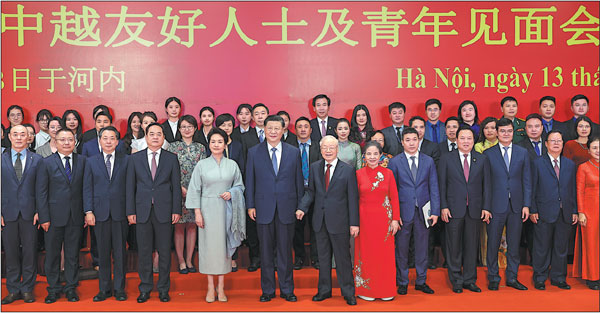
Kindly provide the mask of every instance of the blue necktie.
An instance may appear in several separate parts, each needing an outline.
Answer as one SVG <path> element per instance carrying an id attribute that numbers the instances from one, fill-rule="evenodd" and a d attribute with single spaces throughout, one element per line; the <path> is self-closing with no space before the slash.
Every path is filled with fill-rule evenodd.
<path id="1" fill-rule="evenodd" d="M 549 133 L 552 129 L 552 125 L 551 123 L 553 122 L 549 121 L 551 122 L 546 122 L 545 127 L 546 125 L 546 132 Z"/>
<path id="2" fill-rule="evenodd" d="M 70 157 L 68 156 L 66 156 L 64 157 L 65 161 L 65 171 L 69 181 L 71 181 L 71 170 L 70 161 L 69 163 Z"/>
<path id="3" fill-rule="evenodd" d="M 434 143 L 438 143 L 438 139 L 437 128 L 438 125 L 437 124 L 433 125 L 433 124 L 431 125 L 432 129 L 432 140 Z"/>
<path id="4" fill-rule="evenodd" d="M 276 176 L 278 173 L 278 167 L 277 156 L 276 154 L 277 148 L 273 148 L 271 149 L 272 153 L 272 161 L 273 169 Z"/>
<path id="5" fill-rule="evenodd" d="M 532 144 L 533 142 L 535 153 L 536 151 L 537 156 L 541 156 L 541 152 L 538 146 L 539 142 L 540 141 L 533 141 Z"/>
<path id="6" fill-rule="evenodd" d="M 502 148 L 506 151 L 504 151 L 504 157 L 503 155 L 504 160 L 507 170 L 509 170 L 510 160 L 509 162 L 508 149 L 511 147 L 504 147 Z"/>
<path id="7" fill-rule="evenodd" d="M 264 140 L 264 130 L 260 129 L 259 130 L 259 141 L 262 143 Z"/>
<path id="8" fill-rule="evenodd" d="M 111 167 L 112 167 L 110 159 L 111 159 L 112 155 L 110 154 L 108 154 L 106 160 L 105 164 L 106 166 L 109 178 L 110 180 L 111 176 Z"/>
<path id="9" fill-rule="evenodd" d="M 304 180 L 304 184 L 306 185 L 308 181 L 309 169 L 309 164 L 307 148 L 308 144 L 306 143 L 302 143 L 302 151 L 301 155 L 302 163 L 302 169 Z"/>

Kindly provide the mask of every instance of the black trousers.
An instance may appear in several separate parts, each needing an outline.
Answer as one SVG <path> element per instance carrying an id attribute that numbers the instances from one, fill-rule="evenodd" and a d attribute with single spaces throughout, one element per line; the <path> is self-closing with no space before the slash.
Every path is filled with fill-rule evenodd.
<path id="1" fill-rule="evenodd" d="M 534 272 L 533 279 L 536 282 L 545 282 L 549 275 L 552 282 L 565 282 L 567 273 L 567 257 L 569 241 L 569 237 L 571 230 L 571 224 L 567 223 L 563 220 L 562 211 L 555 223 L 547 223 L 540 219 L 534 227 L 533 267 Z"/>
<path id="2" fill-rule="evenodd" d="M 126 259 L 126 241 L 128 230 L 128 223 L 126 219 L 121 221 L 115 221 L 109 217 L 106 221 L 96 222 L 94 229 L 96 239 L 97 237 L 99 264 L 99 291 L 108 292 L 113 289 L 113 285 L 111 279 L 111 254 L 113 261 L 114 287 L 114 291 L 125 291 Z"/>
<path id="3" fill-rule="evenodd" d="M 19 293 L 32 292 L 35 284 L 37 271 L 37 230 L 32 220 L 30 221 L 24 220 L 20 213 L 15 221 L 10 222 L 5 220 L 5 225 L 2 230 L 2 240 L 4 244 L 6 268 L 6 286 L 9 293 Z"/>
<path id="4" fill-rule="evenodd" d="M 70 215 L 67 225 L 59 227 L 51 223 L 48 231 L 45 236 L 46 255 L 44 267 L 48 284 L 47 288 L 48 292 L 56 293 L 65 292 L 75 289 L 78 284 L 79 260 L 79 256 L 81 236 L 83 227 L 83 223 L 75 223 Z M 66 283 L 64 289 L 60 283 L 60 271 L 61 249 L 64 243 L 64 271 Z"/>
<path id="5" fill-rule="evenodd" d="M 253 220 L 246 213 L 246 241 L 249 248 L 249 256 L 251 262 L 260 262 L 260 255 L 259 240 L 257 230 L 257 223 Z"/>
<path id="6" fill-rule="evenodd" d="M 338 283 L 340 287 L 342 296 L 348 297 L 355 295 L 355 290 L 350 251 L 350 236 L 349 231 L 339 234 L 330 234 L 324 221 L 323 221 L 321 229 L 315 232 L 316 238 L 318 255 L 320 268 L 319 269 L 318 293 L 322 295 L 331 293 L 332 287 L 331 271 L 332 263 L 332 251 L 335 258 Z"/>
<path id="7" fill-rule="evenodd" d="M 294 236 L 293 245 L 296 259 L 304 259 L 306 255 L 305 246 L 305 228 L 308 223 L 310 237 L 310 256 L 312 261 L 317 261 L 318 259 L 316 242 L 314 230 L 312 226 L 312 213 L 313 211 L 311 207 L 306 215 L 302 220 L 296 220 L 294 228 Z"/>
<path id="8" fill-rule="evenodd" d="M 479 242 L 479 229 L 481 220 L 472 218 L 467 214 L 462 218 L 451 218 L 445 226 L 445 242 L 449 279 L 453 286 L 460 286 L 467 284 L 475 283 L 477 279 L 477 254 Z"/>
<path id="9" fill-rule="evenodd" d="M 153 207 L 150 213 L 150 217 L 146 223 L 137 223 L 136 228 L 138 243 L 138 271 L 140 279 L 139 291 L 147 293 L 151 292 L 153 288 L 153 280 L 152 261 L 153 243 L 159 255 L 159 276 L 157 284 L 157 288 L 159 292 L 168 292 L 170 288 L 171 245 L 173 227 L 170 221 L 165 223 L 161 223 L 157 220 Z"/>
<path id="10" fill-rule="evenodd" d="M 281 293 L 286 294 L 290 294 L 294 292 L 292 251 L 292 247 L 294 228 L 294 224 L 284 224 L 279 220 L 277 208 L 272 222 L 268 224 L 257 224 L 257 231 L 260 242 L 261 280 L 262 293 L 271 294 L 275 293 L 275 272 L 273 259 L 276 259 L 277 265 L 277 273 Z"/>

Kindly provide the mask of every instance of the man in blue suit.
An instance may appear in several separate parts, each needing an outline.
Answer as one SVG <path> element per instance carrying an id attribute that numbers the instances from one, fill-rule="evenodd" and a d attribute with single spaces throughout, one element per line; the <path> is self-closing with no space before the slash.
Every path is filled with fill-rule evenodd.
<path id="1" fill-rule="evenodd" d="M 277 250 L 277 268 L 281 297 L 291 302 L 298 301 L 294 292 L 292 255 L 291 251 L 292 247 L 296 213 L 302 213 L 299 209 L 299 203 L 304 191 L 302 164 L 299 149 L 281 142 L 284 126 L 284 120 L 279 116 L 270 116 L 265 120 L 266 140 L 248 150 L 246 169 L 246 204 L 250 218 L 256 221 L 260 247 L 262 295 L 260 297 L 260 302 L 266 302 L 275 297 L 275 276 L 273 260 L 273 253 L 275 246 Z"/>
<path id="2" fill-rule="evenodd" d="M 112 295 L 111 270 L 111 249 L 114 262 L 114 284 L 115 298 L 119 301 L 126 301 L 125 284 L 126 242 L 128 227 L 126 215 L 126 180 L 128 155 L 115 151 L 119 136 L 117 129 L 111 125 L 99 130 L 99 135 L 102 152 L 87 159 L 84 175 L 84 207 L 86 224 L 93 226 L 98 245 L 99 267 L 99 292 L 92 301 L 102 301 Z"/>
<path id="3" fill-rule="evenodd" d="M 37 266 L 37 233 L 36 226 L 38 219 L 35 201 L 35 191 L 36 173 L 39 163 L 43 158 L 39 155 L 27 150 L 28 131 L 22 124 L 12 127 L 8 136 L 12 146 L 7 153 L 2 153 L 1 192 L 1 199 L 2 209 L 1 214 L 2 236 L 5 250 L 6 274 L 6 286 L 9 293 L 6 297 L 2 299 L 2 304 L 8 304 L 22 298 L 26 303 L 34 302 L 33 289 L 36 280 Z"/>
<path id="4" fill-rule="evenodd" d="M 440 201 L 436 169 L 432 158 L 419 152 L 419 140 L 417 131 L 410 127 L 403 130 L 402 137 L 402 144 L 404 151 L 390 160 L 388 167 L 394 173 L 399 194 L 401 219 L 403 223 L 401 228 L 396 235 L 396 261 L 398 293 L 404 296 L 407 292 L 409 267 L 408 266 L 408 253 L 411 234 L 413 234 L 415 242 L 415 264 L 417 276 L 414 288 L 428 294 L 435 293 L 426 283 L 426 277 L 428 262 L 428 245 L 429 229 L 426 225 L 434 226 L 437 222 L 440 211 Z M 422 208 L 429 203 L 430 207 L 430 217 L 426 220 L 423 214 Z"/>
<path id="5" fill-rule="evenodd" d="M 549 274 L 551 284 L 563 289 L 571 289 L 566 282 L 567 270 L 567 257 L 569 237 L 572 225 L 576 224 L 578 220 L 576 181 L 576 174 L 577 168 L 571 160 L 561 155 L 563 147 L 562 132 L 555 130 L 549 132 L 545 143 L 548 153 L 533 161 L 533 196 L 531 214 L 530 218 L 534 225 L 533 266 L 534 273 L 533 278 L 536 290 L 545 290 L 545 282 Z"/>
<path id="6" fill-rule="evenodd" d="M 171 243 L 173 226 L 181 216 L 181 210 L 182 199 L 179 162 L 176 155 L 161 148 L 165 139 L 162 126 L 158 123 L 152 123 L 147 126 L 145 136 L 148 148 L 140 151 L 130 156 L 127 168 L 126 204 L 127 206 L 126 213 L 130 224 L 136 224 L 136 233 L 138 240 L 138 271 L 140 278 L 138 303 L 142 303 L 147 301 L 153 288 L 152 257 L 153 245 L 157 249 L 159 256 L 159 275 L 157 286 L 160 302 L 169 302 L 171 251 Z"/>
<path id="7" fill-rule="evenodd" d="M 526 149 L 512 143 L 513 137 L 513 124 L 509 119 L 501 118 L 496 124 L 498 135 L 499 143 L 485 151 L 484 155 L 490 159 L 492 183 L 492 199 L 491 210 L 492 218 L 487 228 L 488 237 L 487 246 L 487 261 L 489 285 L 488 290 L 498 290 L 500 280 L 498 264 L 498 251 L 504 226 L 506 226 L 507 254 L 506 285 L 519 290 L 527 290 L 527 288 L 516 279 L 519 265 L 519 248 L 523 222 L 528 219 L 532 192 L 530 165 L 530 159 Z"/>
<path id="8" fill-rule="evenodd" d="M 36 202 L 39 214 L 39 222 L 46 233 L 45 238 L 45 248 L 46 252 L 45 265 L 45 271 L 48 284 L 48 295 L 45 300 L 46 304 L 56 302 L 64 290 L 67 299 L 72 302 L 80 301 L 75 289 L 78 283 L 79 259 L 80 241 L 84 224 L 83 209 L 83 176 L 86 162 L 86 158 L 73 152 L 75 145 L 75 138 L 73 133 L 65 128 L 58 131 L 56 135 L 57 147 L 57 152 L 45 158 L 40 162 L 36 179 Z M 64 243 L 64 269 L 66 284 L 62 287 L 59 279 L 61 250 Z"/>

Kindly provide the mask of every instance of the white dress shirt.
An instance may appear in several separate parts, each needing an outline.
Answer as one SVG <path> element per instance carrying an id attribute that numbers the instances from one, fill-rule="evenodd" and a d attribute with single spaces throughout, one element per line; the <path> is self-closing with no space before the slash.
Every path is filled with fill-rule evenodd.
<path id="1" fill-rule="evenodd" d="M 73 168 L 73 153 L 72 153 L 68 155 L 64 155 L 59 152 L 57 152 L 61 160 L 61 162 L 64 168 L 66 160 L 65 157 L 66 156 L 70 157 L 69 162 L 69 164 L 72 172 Z"/>
<path id="2" fill-rule="evenodd" d="M 464 153 L 459 150 L 459 154 L 461 165 L 463 168 L 464 171 L 464 162 L 465 158 Z M 469 170 L 471 167 L 471 152 L 467 153 L 467 162 L 469 166 Z"/>
<path id="3" fill-rule="evenodd" d="M 147 156 L 148 160 L 149 168 L 152 169 L 153 150 L 147 149 Z M 156 157 L 156 164 L 158 168 L 159 162 L 161 151 L 162 149 L 159 149 L 155 152 L 157 152 Z"/>
<path id="4" fill-rule="evenodd" d="M 272 153 L 271 149 L 274 148 L 276 148 L 275 154 L 277 158 L 277 168 L 279 172 L 279 170 L 281 161 L 282 149 L 282 145 L 281 141 L 276 145 L 278 146 L 273 146 L 268 143 L 267 144 L 268 152 L 269 156 L 271 159 L 272 161 Z"/>
<path id="5" fill-rule="evenodd" d="M 554 168 L 555 163 L 555 159 L 557 161 L 557 165 L 558 165 L 560 171 L 561 164 L 560 157 L 556 159 L 551 155 L 548 153 L 549 158 L 551 162 L 552 167 Z"/>
<path id="6" fill-rule="evenodd" d="M 173 122 L 169 120 L 167 120 L 172 132 L 174 138 L 176 136 L 178 124 L 178 121 Z"/>
<path id="7" fill-rule="evenodd" d="M 409 168 L 409 170 L 412 163 L 411 155 L 409 154 L 405 151 L 404 153 L 408 161 Z M 419 152 L 417 151 L 413 156 L 415 156 L 415 164 L 418 170 L 419 162 Z"/>
<path id="8" fill-rule="evenodd" d="M 332 178 L 332 177 L 338 162 L 338 161 L 337 157 L 336 159 L 331 162 L 332 163 L 327 163 L 327 161 L 325 161 L 324 172 L 325 174 L 327 170 L 327 164 L 331 164 L 329 178 L 330 183 Z"/>
<path id="9" fill-rule="evenodd" d="M 326 135 L 328 127 L 328 115 L 325 119 L 321 119 L 317 117 L 318 125 L 318 129 L 319 133 L 321 133 L 322 127 L 322 121 L 324 121 L 325 129 L 325 134 L 322 134 L 323 136 Z"/>
<path id="10" fill-rule="evenodd" d="M 509 162 L 509 165 L 512 159 L 512 143 L 511 143 L 506 147 L 509 147 L 508 152 L 507 150 Z M 504 145 L 499 142 L 498 141 L 498 145 L 500 149 L 502 158 L 504 159 L 505 150 Z"/>

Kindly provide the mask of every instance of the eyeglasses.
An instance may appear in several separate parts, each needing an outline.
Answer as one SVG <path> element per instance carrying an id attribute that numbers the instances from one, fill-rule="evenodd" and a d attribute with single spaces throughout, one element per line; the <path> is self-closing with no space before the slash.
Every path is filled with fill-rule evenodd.
<path id="1" fill-rule="evenodd" d="M 180 129 L 183 130 L 192 130 L 195 128 L 192 126 L 180 126 Z"/>
<path id="2" fill-rule="evenodd" d="M 563 142 L 563 140 L 559 140 L 561 139 L 557 140 L 548 140 L 548 142 L 550 142 L 552 144 L 559 144 Z"/>

